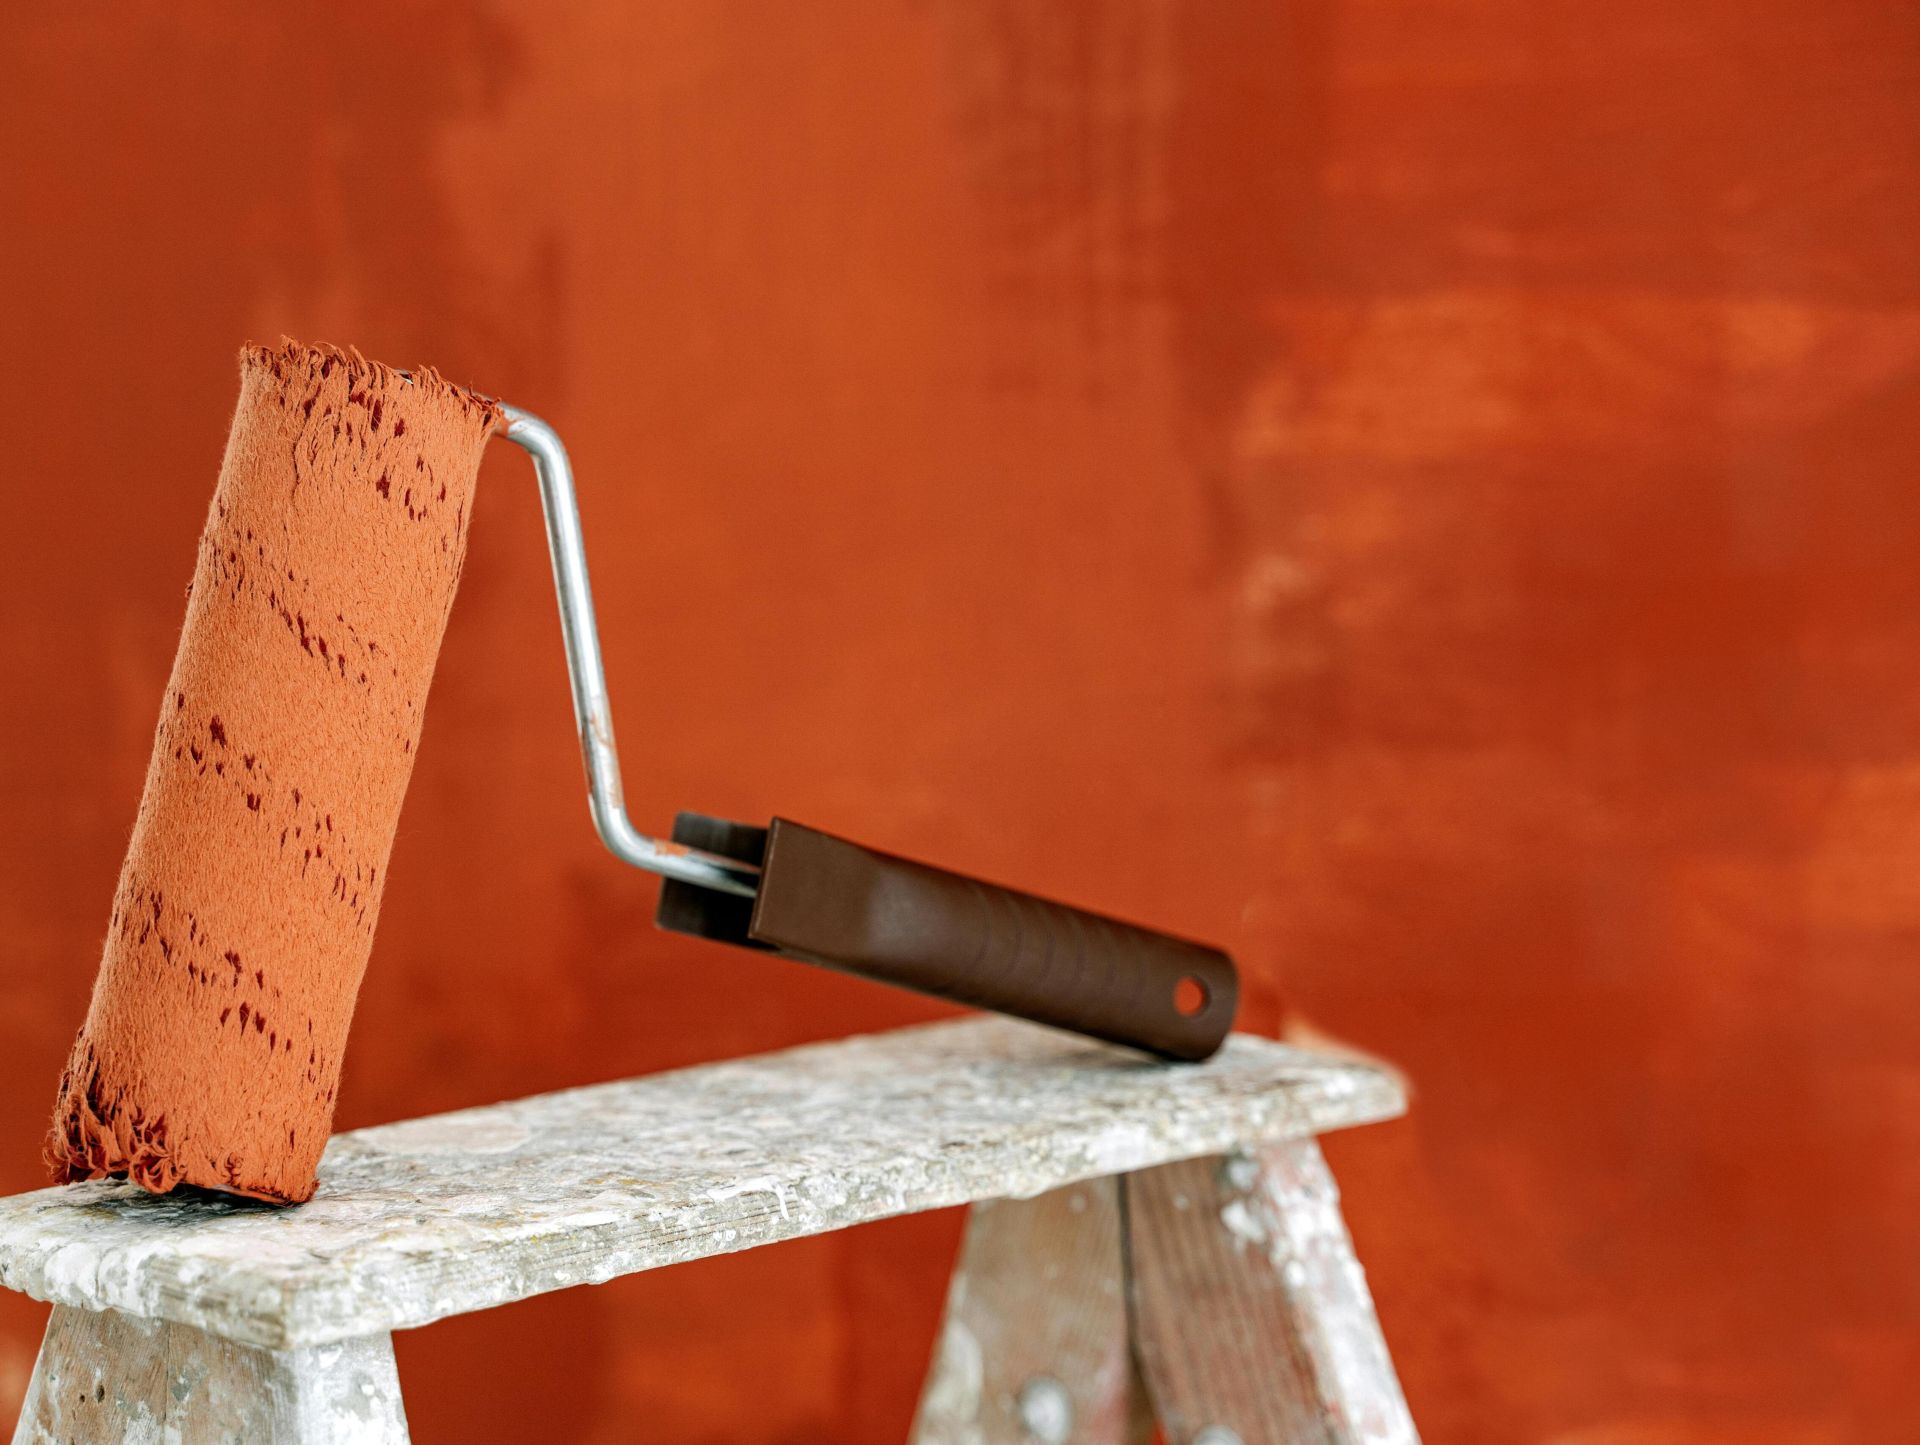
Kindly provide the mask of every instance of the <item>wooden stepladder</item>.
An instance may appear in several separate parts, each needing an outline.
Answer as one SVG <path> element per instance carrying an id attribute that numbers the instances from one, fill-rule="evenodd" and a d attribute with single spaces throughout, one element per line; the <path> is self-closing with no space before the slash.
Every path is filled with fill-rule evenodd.
<path id="1" fill-rule="evenodd" d="M 1411 1442 L 1416 1440 L 1315 1135 L 1402 1112 L 1400 1083 L 1381 1068 L 1238 1035 L 1207 1065 L 1167 1067 L 1024 1024 L 972 1018 L 345 1133 L 330 1144 L 314 1201 L 285 1211 L 207 1196 L 152 1198 L 125 1184 L 80 1184 L 0 1200 L 0 1284 L 55 1303 L 14 1442 L 400 1442 L 408 1439 L 390 1332 L 552 1290 L 930 1208 L 974 1205 L 912 1437 L 918 1445 L 1146 1445 L 1157 1421 L 1170 1445 Z"/>

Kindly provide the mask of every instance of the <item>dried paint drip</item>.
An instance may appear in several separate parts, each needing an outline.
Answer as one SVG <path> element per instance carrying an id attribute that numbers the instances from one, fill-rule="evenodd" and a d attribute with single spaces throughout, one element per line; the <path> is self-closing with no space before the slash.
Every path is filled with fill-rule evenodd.
<path id="1" fill-rule="evenodd" d="M 419 741 L 426 697 L 461 568 L 480 456 L 500 413 L 491 402 L 422 369 L 409 378 L 353 353 L 286 342 L 241 353 L 241 395 L 189 592 L 188 611 L 89 1009 L 60 1086 L 47 1158 L 58 1181 L 123 1175 L 158 1193 L 184 1183 L 289 1203 L 309 1198 L 330 1128 L 345 1039 L 371 945 L 397 820 Z"/>

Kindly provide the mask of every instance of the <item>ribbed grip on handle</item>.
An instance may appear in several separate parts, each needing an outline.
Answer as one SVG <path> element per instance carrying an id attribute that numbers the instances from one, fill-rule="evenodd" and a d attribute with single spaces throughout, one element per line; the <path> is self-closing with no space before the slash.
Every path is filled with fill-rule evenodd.
<path id="1" fill-rule="evenodd" d="M 762 948 L 924 993 L 1057 1026 L 1173 1059 L 1198 1061 L 1214 1053 L 1231 1026 L 1237 1002 L 1237 975 L 1226 953 L 1210 948 L 887 854 L 779 818 L 766 832 L 682 814 L 674 840 L 760 862 L 764 876 L 752 904 L 671 882 L 663 890 L 659 920 L 666 927 Z"/>

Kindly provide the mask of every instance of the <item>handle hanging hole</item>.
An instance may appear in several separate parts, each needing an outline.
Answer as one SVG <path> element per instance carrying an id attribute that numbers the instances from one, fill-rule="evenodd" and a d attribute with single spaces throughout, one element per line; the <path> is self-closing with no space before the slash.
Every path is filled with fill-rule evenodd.
<path id="1" fill-rule="evenodd" d="M 1173 990 L 1173 1002 L 1176 1012 L 1187 1018 L 1197 1017 L 1206 1010 L 1210 1001 L 1210 994 L 1205 984 L 1197 976 L 1187 975 L 1179 979 Z"/>

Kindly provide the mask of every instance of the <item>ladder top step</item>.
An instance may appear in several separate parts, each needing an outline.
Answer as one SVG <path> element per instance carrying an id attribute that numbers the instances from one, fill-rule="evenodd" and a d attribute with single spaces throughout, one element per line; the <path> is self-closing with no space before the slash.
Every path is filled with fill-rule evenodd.
<path id="1" fill-rule="evenodd" d="M 1076 1181 L 1392 1117 L 1405 1108 L 1401 1082 L 1387 1069 L 1238 1034 L 1206 1065 L 1166 1065 L 1039 1027 L 996 1018 L 965 1018 L 348 1132 L 330 1141 L 313 1201 L 288 1209 L 202 1193 L 153 1198 L 131 1185 L 101 1180 L 0 1199 L 0 1284 L 50 1302 L 173 1321 L 270 1349 L 309 1346 L 413 1326 L 552 1290 L 898 1215 L 994 1198 L 1037 1194 Z"/>

